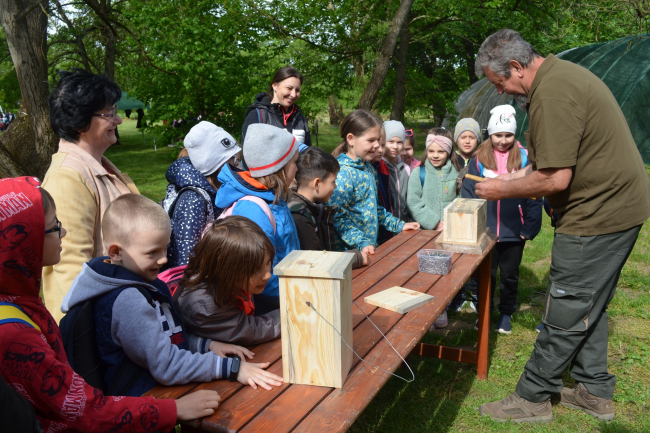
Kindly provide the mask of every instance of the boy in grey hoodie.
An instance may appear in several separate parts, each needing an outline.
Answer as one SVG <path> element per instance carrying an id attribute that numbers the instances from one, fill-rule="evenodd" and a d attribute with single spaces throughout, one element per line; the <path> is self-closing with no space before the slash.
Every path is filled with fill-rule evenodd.
<path id="1" fill-rule="evenodd" d="M 388 180 L 390 207 L 385 206 L 395 216 L 405 222 L 412 221 L 406 203 L 409 175 L 405 168 L 404 162 L 401 159 L 400 155 L 404 147 L 405 135 L 405 128 L 401 122 L 392 120 L 384 122 L 384 128 L 386 135 L 386 141 L 384 155 L 382 160 L 379 165 L 379 175 Z"/>
<path id="2" fill-rule="evenodd" d="M 158 271 L 167 262 L 166 251 L 171 232 L 170 220 L 165 211 L 156 203 L 140 195 L 126 194 L 113 201 L 106 210 L 102 223 L 103 240 L 109 256 L 96 258 L 83 265 L 82 271 L 75 280 L 62 305 L 62 311 L 66 313 L 77 304 L 94 299 L 94 315 L 97 347 L 105 369 L 105 387 L 110 388 L 127 358 L 144 370 L 126 395 L 141 395 L 159 384 L 174 385 L 192 382 L 207 382 L 217 379 L 228 379 L 255 387 L 259 385 L 267 389 L 281 385 L 282 378 L 263 370 L 270 363 L 256 364 L 248 363 L 242 358 L 253 354 L 238 346 L 226 345 L 185 332 L 180 316 L 176 311 L 166 284 L 157 278 Z M 226 358 L 226 354 L 235 354 L 233 358 Z"/>

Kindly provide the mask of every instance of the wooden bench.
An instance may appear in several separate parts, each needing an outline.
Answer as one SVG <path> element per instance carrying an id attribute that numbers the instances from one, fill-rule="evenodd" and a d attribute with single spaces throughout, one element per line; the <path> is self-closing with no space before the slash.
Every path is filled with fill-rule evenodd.
<path id="1" fill-rule="evenodd" d="M 488 369 L 489 296 L 490 286 L 490 252 L 497 242 L 492 240 L 482 255 L 454 254 L 450 274 L 443 276 L 419 273 L 416 253 L 423 248 L 434 248 L 434 239 L 441 233 L 436 231 L 410 231 L 399 234 L 377 249 L 370 265 L 353 271 L 353 298 L 358 305 L 384 333 L 398 352 L 404 357 L 411 354 L 477 364 L 478 379 L 487 379 Z M 218 432 L 288 432 L 337 432 L 347 430 L 391 376 L 360 361 L 355 357 L 352 368 L 343 387 L 339 389 L 314 386 L 285 384 L 270 391 L 257 389 L 224 380 L 167 387 L 158 386 L 146 394 L 161 398 L 178 398 L 192 391 L 207 389 L 218 391 L 223 400 L 214 415 L 181 426 L 184 433 L 203 431 Z M 466 281 L 473 275 L 479 277 L 479 327 L 477 351 L 452 348 L 421 343 L 421 339 L 435 320 L 450 303 Z M 360 356 L 384 370 L 393 372 L 403 363 L 377 330 L 357 308 L 353 305 L 353 347 Z M 433 295 L 435 300 L 404 315 L 363 303 L 365 297 L 394 286 L 399 286 Z M 282 376 L 281 341 L 277 340 L 251 348 L 255 354 L 254 362 L 272 362 L 269 371 Z"/>

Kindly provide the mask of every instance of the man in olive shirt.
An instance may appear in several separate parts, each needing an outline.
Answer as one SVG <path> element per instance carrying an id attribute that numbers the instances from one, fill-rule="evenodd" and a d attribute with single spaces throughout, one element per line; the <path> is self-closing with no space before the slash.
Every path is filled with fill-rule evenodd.
<path id="1" fill-rule="evenodd" d="M 505 92 L 514 96 L 520 107 L 528 110 L 530 127 L 526 135 L 531 166 L 476 185 L 477 196 L 490 200 L 518 197 L 546 197 L 559 216 L 556 227 L 542 329 L 514 393 L 503 400 L 482 405 L 481 413 L 498 421 L 543 422 L 552 420 L 550 395 L 561 393 L 561 405 L 582 410 L 601 420 L 614 419 L 612 399 L 616 377 L 607 371 L 607 308 L 613 297 L 622 268 L 632 250 L 642 225 L 650 216 L 650 180 L 619 105 L 605 84 L 585 68 L 549 55 L 544 59 L 516 31 L 503 29 L 488 37 L 477 54 L 476 71 L 479 76 L 485 74 L 501 94 Z M 575 389 L 563 388 L 562 377 L 568 366 L 576 384 Z"/>

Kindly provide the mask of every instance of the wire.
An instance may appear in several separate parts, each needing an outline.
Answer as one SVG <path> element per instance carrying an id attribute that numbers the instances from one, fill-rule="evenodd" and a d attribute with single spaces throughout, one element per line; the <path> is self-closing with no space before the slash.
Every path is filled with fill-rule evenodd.
<path id="1" fill-rule="evenodd" d="M 355 306 L 360 310 L 368 320 L 378 331 L 404 363 L 412 374 L 412 379 L 408 380 L 398 375 L 385 370 L 367 361 L 357 354 L 357 353 L 345 340 L 341 333 L 324 317 L 319 313 L 310 301 L 307 301 L 306 304 L 311 308 L 328 324 L 336 331 L 341 338 L 344 343 L 361 361 L 374 367 L 383 372 L 399 378 L 407 383 L 411 383 L 415 380 L 415 376 L 413 371 L 406 361 L 399 353 L 390 342 L 387 338 L 382 332 L 363 311 L 356 303 L 357 302 L 352 301 Z"/>

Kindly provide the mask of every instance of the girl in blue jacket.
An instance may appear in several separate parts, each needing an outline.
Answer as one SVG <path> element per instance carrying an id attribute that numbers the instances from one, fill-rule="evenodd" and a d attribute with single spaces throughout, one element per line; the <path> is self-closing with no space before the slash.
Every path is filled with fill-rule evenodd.
<path id="1" fill-rule="evenodd" d="M 491 285 L 492 289 L 490 305 L 492 307 L 496 283 L 497 269 L 501 270 L 500 285 L 500 316 L 497 326 L 497 332 L 504 334 L 511 334 L 511 315 L 515 312 L 518 287 L 519 269 L 526 240 L 533 240 L 541 228 L 542 199 L 512 198 L 488 202 L 487 225 L 499 237 L 498 242 L 492 253 Z M 514 106 L 506 105 L 494 107 L 488 126 L 490 137 L 477 149 L 476 156 L 468 161 L 468 173 L 476 176 L 494 178 L 502 174 L 514 172 L 528 165 L 527 153 L 515 139 L 516 125 Z M 479 198 L 475 192 L 476 181 L 464 179 L 461 194 L 462 198 Z"/>
<path id="2" fill-rule="evenodd" d="M 373 255 L 376 246 L 379 226 L 383 226 L 392 233 L 398 233 L 407 230 L 417 230 L 421 226 L 417 223 L 405 223 L 393 215 L 378 203 L 377 187 L 377 174 L 371 163 L 380 146 L 380 140 L 382 132 L 382 122 L 373 114 L 365 110 L 356 110 L 348 115 L 341 123 L 340 132 L 342 138 L 341 153 L 337 159 L 340 165 L 340 170 L 336 178 L 337 187 L 327 204 L 338 208 L 334 221 L 336 232 L 336 248 L 340 251 L 355 249 Z"/>
<path id="3" fill-rule="evenodd" d="M 224 214 L 245 216 L 259 225 L 269 238 L 275 250 L 273 266 L 277 265 L 282 259 L 292 251 L 300 248 L 297 232 L 293 218 L 286 203 L 290 185 L 295 177 L 299 143 L 295 139 L 293 135 L 274 126 L 263 124 L 250 124 L 245 139 L 243 155 L 248 171 L 243 171 L 228 165 L 224 166 L 217 178 L 222 185 L 216 195 L 216 206 L 225 210 Z M 279 283 L 277 275 L 272 275 L 261 295 L 254 295 L 255 315 L 262 315 L 279 308 Z"/>

